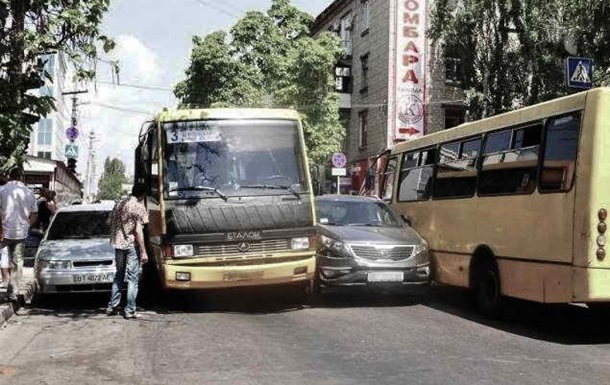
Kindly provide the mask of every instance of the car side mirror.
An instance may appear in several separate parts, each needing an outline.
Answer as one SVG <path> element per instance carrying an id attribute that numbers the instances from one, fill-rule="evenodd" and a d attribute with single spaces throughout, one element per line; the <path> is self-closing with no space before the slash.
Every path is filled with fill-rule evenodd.
<path id="1" fill-rule="evenodd" d="M 409 226 L 411 227 L 412 225 L 411 218 L 407 216 L 403 215 L 401 215 L 401 217 L 404 223 Z"/>

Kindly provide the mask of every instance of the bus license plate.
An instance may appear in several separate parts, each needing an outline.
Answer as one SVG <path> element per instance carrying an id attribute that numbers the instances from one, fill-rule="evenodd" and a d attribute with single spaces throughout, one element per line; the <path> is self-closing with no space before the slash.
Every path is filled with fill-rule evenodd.
<path id="1" fill-rule="evenodd" d="M 73 282 L 77 284 L 82 283 L 108 283 L 113 281 L 114 277 L 114 273 L 109 272 L 107 273 L 97 273 L 83 274 L 73 275 Z"/>
<path id="2" fill-rule="evenodd" d="M 255 271 L 251 272 L 235 272 L 225 273 L 224 276 L 224 281 L 246 281 L 251 280 L 262 279 L 264 275 L 264 271 Z"/>
<path id="3" fill-rule="evenodd" d="M 374 272 L 372 273 L 368 273 L 367 278 L 368 282 L 402 282 L 404 278 L 403 272 Z"/>

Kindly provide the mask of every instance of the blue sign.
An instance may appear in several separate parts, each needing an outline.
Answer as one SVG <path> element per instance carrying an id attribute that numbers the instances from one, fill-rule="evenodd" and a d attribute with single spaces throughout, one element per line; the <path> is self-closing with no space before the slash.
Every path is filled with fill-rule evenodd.
<path id="1" fill-rule="evenodd" d="M 78 158 L 78 146 L 77 146 L 74 144 L 67 144 L 66 146 L 65 144 L 65 149 L 64 153 L 66 158 L 69 159 L 73 158 L 74 159 Z"/>
<path id="2" fill-rule="evenodd" d="M 70 126 L 66 131 L 66 137 L 71 141 L 73 141 L 77 139 L 79 135 L 79 131 L 78 130 L 75 126 Z"/>
<path id="3" fill-rule="evenodd" d="M 589 89 L 592 87 L 593 71 L 593 59 L 589 58 L 572 57 L 568 57 L 566 61 L 566 73 L 568 86 L 572 88 Z"/>

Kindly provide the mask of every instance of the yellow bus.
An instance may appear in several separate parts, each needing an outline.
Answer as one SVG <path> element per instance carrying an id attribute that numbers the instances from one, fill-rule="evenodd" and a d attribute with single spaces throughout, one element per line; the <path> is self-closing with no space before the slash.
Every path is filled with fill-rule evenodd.
<path id="1" fill-rule="evenodd" d="M 316 243 L 313 198 L 302 127 L 298 114 L 293 110 L 270 109 L 187 109 L 183 110 L 164 110 L 143 126 L 135 154 L 135 180 L 149 187 L 146 202 L 150 218 L 148 233 L 151 261 L 149 265 L 159 278 L 163 287 L 171 289 L 198 289 L 293 283 L 308 288 L 314 276 Z"/>
<path id="2" fill-rule="evenodd" d="M 504 295 L 544 303 L 610 303 L 610 259 L 606 249 L 607 211 L 610 205 L 610 88 L 598 88 L 473 122 L 397 145 L 390 151 L 381 193 L 429 243 L 435 282 L 474 289 L 479 309 L 486 313 L 495 313 Z"/>

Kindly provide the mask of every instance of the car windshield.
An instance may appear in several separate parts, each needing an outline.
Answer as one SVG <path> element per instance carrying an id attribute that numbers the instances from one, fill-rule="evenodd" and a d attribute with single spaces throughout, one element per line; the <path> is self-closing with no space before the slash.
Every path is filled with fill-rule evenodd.
<path id="1" fill-rule="evenodd" d="M 334 225 L 339 226 L 367 226 L 390 227 L 400 227 L 402 223 L 391 209 L 387 205 L 382 202 L 366 201 L 348 201 L 318 200 L 316 203 L 317 215 L 320 224 Z"/>
<path id="2" fill-rule="evenodd" d="M 60 211 L 54 219 L 48 231 L 47 240 L 78 239 L 101 238 L 109 237 L 110 231 L 106 222 L 110 213 L 109 211 L 94 211 L 72 212 L 62 212 Z"/>
<path id="3" fill-rule="evenodd" d="M 174 122 L 164 124 L 167 142 L 165 150 L 165 190 L 167 198 L 220 198 L 234 196 L 292 194 L 307 191 L 307 182 L 297 121 L 288 120 L 206 120 L 202 121 Z"/>

